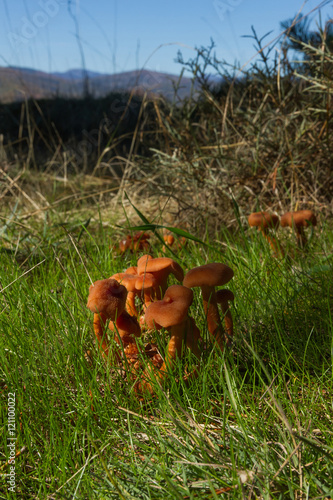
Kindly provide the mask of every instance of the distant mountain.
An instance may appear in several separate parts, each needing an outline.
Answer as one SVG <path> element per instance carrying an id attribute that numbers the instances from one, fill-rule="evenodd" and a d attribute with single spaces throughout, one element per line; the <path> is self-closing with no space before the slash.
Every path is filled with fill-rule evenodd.
<path id="1" fill-rule="evenodd" d="M 38 99 L 58 97 L 82 97 L 85 88 L 84 73 L 81 69 L 69 70 L 63 73 L 48 73 L 27 68 L 7 67 L 0 67 L 0 102 L 7 103 L 32 98 Z M 134 91 L 138 94 L 148 93 L 161 94 L 168 98 L 172 98 L 174 94 L 174 85 L 178 87 L 178 96 L 182 98 L 189 95 L 192 82 L 190 78 L 182 77 L 180 84 L 179 77 L 165 73 L 143 70 L 138 70 L 110 75 L 87 71 L 89 92 L 94 98 L 102 97 L 114 91 Z"/>
<path id="2" fill-rule="evenodd" d="M 78 80 L 82 79 L 87 76 L 88 76 L 89 79 L 92 78 L 99 76 L 104 76 L 105 74 L 103 73 L 86 70 L 85 72 L 83 69 L 72 69 L 65 72 L 52 72 L 51 75 L 58 77 L 64 78 L 70 80 Z"/>

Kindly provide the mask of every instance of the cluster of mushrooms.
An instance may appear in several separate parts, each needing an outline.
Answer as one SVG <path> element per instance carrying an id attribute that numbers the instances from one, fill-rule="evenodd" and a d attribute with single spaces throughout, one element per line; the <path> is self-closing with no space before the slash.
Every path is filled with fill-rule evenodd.
<path id="1" fill-rule="evenodd" d="M 135 253 L 141 251 L 149 252 L 151 249 L 149 241 L 150 237 L 149 233 L 143 231 L 139 231 L 133 235 L 129 234 L 124 238 L 120 240 L 119 244 L 113 247 L 113 250 L 115 250 L 122 254 L 124 254 L 127 250 L 131 253 Z M 186 244 L 186 239 L 182 237 L 176 242 L 174 235 L 169 231 L 165 229 L 163 236 L 164 241 L 167 247 L 171 248 L 175 246 L 179 249 Z M 162 251 L 166 251 L 166 247 L 164 244 Z"/>
<path id="2" fill-rule="evenodd" d="M 103 280 L 98 280 L 90 286 L 87 306 L 94 315 L 93 324 L 96 337 L 103 357 L 123 369 L 133 377 L 134 388 L 137 393 L 147 392 L 154 393 L 154 382 L 164 383 L 175 366 L 176 360 L 184 356 L 188 348 L 198 360 L 198 364 L 193 372 L 188 374 L 185 369 L 184 380 L 197 376 L 202 352 L 202 340 L 200 331 L 193 318 L 189 314 L 189 309 L 193 301 L 193 288 L 200 287 L 208 330 L 213 341 L 222 351 L 225 346 L 230 344 L 233 334 L 233 323 L 228 303 L 234 300 L 234 294 L 228 289 L 215 289 L 226 285 L 233 277 L 234 273 L 230 267 L 221 263 L 211 263 L 191 269 L 185 275 L 181 266 L 171 258 L 163 257 L 154 258 L 147 253 L 138 259 L 137 265 Z M 284 252 L 274 235 L 270 234 L 270 230 L 288 226 L 294 230 L 298 245 L 303 248 L 308 244 L 304 229 L 317 223 L 315 214 L 310 209 L 296 212 L 287 212 L 281 218 L 268 212 L 253 212 L 248 218 L 249 225 L 257 227 L 271 246 L 276 256 L 283 257 Z M 132 252 L 150 249 L 148 233 L 140 232 L 121 241 L 119 248 L 122 253 L 127 250 Z M 170 335 L 165 353 L 161 354 L 159 348 L 160 342 L 145 342 L 162 329 Z M 170 246 L 174 244 L 174 237 L 167 233 L 163 236 L 165 243 Z M 180 284 L 168 286 L 168 279 L 171 273 Z M 136 342 L 138 337 L 143 337 L 144 342 Z M 222 324 L 219 306 L 222 314 L 224 326 Z"/>
<path id="3" fill-rule="evenodd" d="M 231 280 L 234 274 L 230 267 L 221 263 L 211 263 L 191 269 L 185 275 L 180 265 L 171 258 L 163 257 L 154 258 L 150 255 L 144 255 L 137 260 L 137 266 L 128 268 L 125 272 L 115 274 L 108 279 L 98 280 L 90 286 L 87 306 L 94 314 L 93 327 L 102 355 L 127 371 L 133 377 L 135 392 L 140 393 L 147 391 L 154 394 L 154 381 L 161 383 L 167 380 L 168 374 L 172 372 L 177 358 L 182 358 L 187 347 L 195 355 L 199 365 L 202 351 L 202 340 L 200 331 L 194 320 L 188 313 L 193 300 L 192 288 L 201 287 L 203 305 L 206 316 L 208 329 L 213 341 L 223 350 L 230 342 L 233 335 L 233 324 L 228 302 L 234 300 L 234 295 L 230 290 L 224 289 L 215 290 L 215 288 L 223 286 Z M 142 337 L 150 338 L 152 333 L 163 329 L 170 335 L 165 354 L 161 355 L 157 343 L 149 342 L 142 349 L 135 339 Z M 184 374 L 184 381 L 198 375 L 198 365 L 193 372 Z M 168 278 L 171 273 L 181 284 L 168 285 Z M 223 327 L 218 305 L 220 305 L 224 320 Z M 111 334 L 113 341 L 108 340 Z"/>
<path id="4" fill-rule="evenodd" d="M 270 232 L 271 229 L 278 229 L 279 224 L 283 227 L 288 227 L 292 228 L 296 235 L 297 245 L 301 248 L 305 248 L 307 244 L 307 237 L 304 229 L 311 226 L 314 227 L 318 223 L 315 214 L 311 210 L 299 210 L 301 211 L 287 212 L 279 218 L 278 215 L 267 212 L 256 212 L 249 215 L 248 220 L 250 226 L 256 226 L 263 235 L 270 245 L 276 256 L 284 257 L 284 252 L 281 246 L 274 236 Z"/>

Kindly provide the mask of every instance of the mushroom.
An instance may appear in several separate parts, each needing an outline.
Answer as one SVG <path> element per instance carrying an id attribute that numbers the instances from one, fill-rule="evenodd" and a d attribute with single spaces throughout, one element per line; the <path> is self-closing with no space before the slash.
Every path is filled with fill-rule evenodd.
<path id="1" fill-rule="evenodd" d="M 134 337 L 141 337 L 141 329 L 136 317 L 132 316 L 125 310 L 119 317 L 117 317 L 115 321 L 110 321 L 109 325 L 109 329 L 115 333 L 114 339 L 123 349 L 124 354 L 128 362 L 132 365 L 136 363 L 138 358 L 138 348 L 135 341 Z M 133 368 L 137 368 L 135 364 Z"/>
<path id="2" fill-rule="evenodd" d="M 104 357 L 108 357 L 108 339 L 105 330 L 105 324 L 108 319 L 114 320 L 121 315 L 125 308 L 127 293 L 126 288 L 114 279 L 99 280 L 90 285 L 87 306 L 94 314 L 94 319 L 93 323 L 94 327 L 94 331 L 101 349 Z"/>
<path id="3" fill-rule="evenodd" d="M 150 249 L 150 245 L 148 241 L 149 238 L 150 240 L 150 234 L 142 231 L 136 233 L 133 237 L 133 241 L 132 248 L 133 252 L 136 252 L 140 250 L 149 251 Z"/>
<path id="4" fill-rule="evenodd" d="M 231 280 L 234 274 L 233 270 L 227 265 L 220 263 L 211 263 L 191 269 L 186 275 L 183 281 L 183 286 L 191 288 L 199 286 L 202 291 L 203 303 L 204 309 L 207 319 L 208 330 L 221 349 L 222 351 L 224 347 L 224 336 L 217 304 L 215 290 L 215 286 L 223 286 Z"/>
<path id="5" fill-rule="evenodd" d="M 132 266 L 130 267 L 125 270 L 125 274 L 128 274 L 137 275 L 137 268 L 136 266 Z"/>
<path id="6" fill-rule="evenodd" d="M 144 304 L 144 308 L 148 307 L 152 301 L 153 290 L 156 289 L 157 283 L 155 276 L 151 273 L 146 273 L 136 277 L 135 285 L 136 295 L 143 295 L 141 298 Z"/>
<path id="7" fill-rule="evenodd" d="M 162 246 L 162 252 L 166 252 L 167 248 L 171 248 L 173 245 L 175 241 L 175 238 L 171 231 L 165 230 L 164 229 L 163 239 L 165 243 L 166 244 Z"/>
<path id="8" fill-rule="evenodd" d="M 145 355 L 147 356 L 149 360 L 156 369 L 160 369 L 163 363 L 163 359 L 159 352 L 159 350 L 157 344 L 153 343 L 149 343 L 145 345 Z"/>
<path id="9" fill-rule="evenodd" d="M 165 257 L 153 258 L 149 255 L 144 255 L 139 259 L 137 263 L 138 271 L 138 276 L 147 273 L 152 273 L 156 280 L 156 284 L 154 288 L 155 293 L 158 300 L 160 300 L 167 288 L 167 282 L 169 274 L 173 274 L 178 281 L 182 281 L 184 277 L 184 273 L 182 268 L 177 262 L 170 258 Z"/>
<path id="10" fill-rule="evenodd" d="M 164 241 L 167 245 L 171 247 L 173 244 L 175 240 L 174 236 L 171 232 L 167 231 L 169 232 L 165 232 L 163 236 Z"/>
<path id="11" fill-rule="evenodd" d="M 167 350 L 163 364 L 159 371 L 154 371 L 155 376 L 161 381 L 165 379 L 167 372 L 173 368 L 175 360 L 182 355 L 183 341 L 186 334 L 186 328 L 188 325 L 188 311 L 193 299 L 193 291 L 181 285 L 172 285 L 166 291 L 163 299 L 152 303 L 146 310 L 145 317 L 147 325 L 151 328 L 161 329 L 163 327 L 170 330 L 171 336 L 168 345 Z M 150 383 L 151 379 L 151 370 L 148 366 L 144 373 L 144 382 L 140 385 L 152 392 L 152 388 Z"/>
<path id="12" fill-rule="evenodd" d="M 233 336 L 233 322 L 231 314 L 228 303 L 230 301 L 234 301 L 234 295 L 232 291 L 225 289 L 221 289 L 216 292 L 216 297 L 217 303 L 221 305 L 221 307 L 224 317 L 226 335 L 227 335 L 226 343 L 229 344 L 231 343 L 231 339 Z"/>
<path id="13" fill-rule="evenodd" d="M 310 210 L 299 210 L 301 211 L 289 212 L 285 213 L 281 218 L 281 226 L 284 227 L 288 226 L 294 229 L 296 234 L 297 242 L 298 246 L 302 248 L 306 246 L 307 242 L 307 238 L 304 229 L 309 226 L 317 226 L 317 220 L 315 214 Z"/>
<path id="14" fill-rule="evenodd" d="M 193 318 L 189 316 L 186 321 L 185 335 L 185 339 L 186 345 L 199 360 L 201 357 L 201 350 L 198 342 L 202 340 L 201 336 L 200 331 Z"/>
<path id="15" fill-rule="evenodd" d="M 127 235 L 125 239 L 121 240 L 119 243 L 119 249 L 120 253 L 124 253 L 126 250 L 130 250 L 131 252 L 135 252 L 141 250 L 149 251 L 150 247 L 148 240 L 150 237 L 149 233 L 141 232 L 136 233 L 132 236 L 133 235 Z"/>
<path id="16" fill-rule="evenodd" d="M 251 227 L 257 227 L 261 232 L 270 245 L 275 254 L 283 257 L 284 253 L 282 249 L 274 236 L 269 235 L 269 229 L 277 229 L 279 225 L 279 218 L 277 215 L 268 213 L 269 212 L 257 212 L 250 214 L 248 218 L 248 222 Z"/>
<path id="17" fill-rule="evenodd" d="M 126 272 L 124 273 L 117 273 L 112 276 L 111 275 L 111 279 L 115 279 L 125 286 L 127 292 L 126 309 L 130 315 L 138 316 L 138 314 L 135 303 L 136 288 L 135 286 L 138 276 L 134 274 L 130 274 Z"/>
<path id="18" fill-rule="evenodd" d="M 134 342 L 133 336 L 136 337 L 141 337 L 141 329 L 136 317 L 132 316 L 125 310 L 121 315 L 117 317 L 115 321 L 110 321 L 109 325 L 109 329 L 115 333 L 115 339 L 118 344 L 122 343 L 124 345 Z"/>

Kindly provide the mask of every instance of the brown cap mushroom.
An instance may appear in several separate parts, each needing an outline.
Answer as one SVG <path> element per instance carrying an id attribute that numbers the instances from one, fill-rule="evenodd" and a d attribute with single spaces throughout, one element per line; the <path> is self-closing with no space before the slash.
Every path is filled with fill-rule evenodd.
<path id="1" fill-rule="evenodd" d="M 147 233 L 141 231 L 133 235 L 127 235 L 125 239 L 121 240 L 119 243 L 119 249 L 122 254 L 127 250 L 130 250 L 131 252 L 135 252 L 139 250 L 149 251 L 150 247 L 148 240 L 151 236 Z"/>
<path id="2" fill-rule="evenodd" d="M 301 211 L 289 212 L 285 213 L 281 218 L 281 226 L 284 227 L 288 226 L 295 229 L 297 241 L 298 245 L 302 248 L 306 246 L 307 242 L 307 238 L 304 229 L 309 226 L 317 226 L 317 220 L 315 214 L 310 210 L 299 210 Z"/>
<path id="3" fill-rule="evenodd" d="M 113 320 L 122 313 L 125 308 L 127 293 L 126 288 L 117 281 L 117 280 L 109 278 L 104 280 L 99 280 L 90 285 L 87 306 L 92 312 L 102 314 L 108 318 Z"/>
<path id="4" fill-rule="evenodd" d="M 152 303 L 146 310 L 146 320 L 149 325 L 160 329 L 162 325 L 166 328 L 170 328 L 171 336 L 166 353 L 165 360 L 159 370 L 155 370 L 150 367 L 146 369 L 141 380 L 136 387 L 137 391 L 147 390 L 153 394 L 153 388 L 151 382 L 154 378 L 160 382 L 164 381 L 169 370 L 173 367 L 176 356 L 180 357 L 182 353 L 183 341 L 186 341 L 186 346 L 191 349 L 194 355 L 200 360 L 201 354 L 201 350 L 198 344 L 200 338 L 200 332 L 193 319 L 186 314 L 193 299 L 193 291 L 185 287 L 178 285 L 173 285 L 167 289 L 164 299 L 160 301 Z M 188 381 L 198 375 L 198 371 L 196 368 L 194 372 L 185 376 L 183 380 Z"/>
<path id="5" fill-rule="evenodd" d="M 263 211 L 261 212 L 257 212 L 250 214 L 248 218 L 248 222 L 251 227 L 258 227 L 258 228 L 269 243 L 276 255 L 283 257 L 283 251 L 280 246 L 275 237 L 269 235 L 269 229 L 277 229 L 279 225 L 279 216 Z"/>
<path id="6" fill-rule="evenodd" d="M 234 275 L 233 270 L 227 265 L 220 263 L 210 263 L 192 269 L 186 274 L 182 284 L 185 286 L 191 288 L 199 286 L 202 290 L 203 304 L 207 319 L 207 323 L 209 332 L 219 345 L 222 350 L 224 346 L 223 333 L 217 304 L 216 300 L 215 287 L 224 285 L 230 281 Z"/>
<path id="7" fill-rule="evenodd" d="M 132 266 L 128 268 L 125 271 L 126 275 L 127 274 L 137 275 L 137 268 L 136 266 Z"/>
<path id="8" fill-rule="evenodd" d="M 134 341 L 133 337 L 141 337 L 141 329 L 136 317 L 132 316 L 125 310 L 116 320 L 109 323 L 109 329 L 114 332 L 116 332 L 115 339 L 119 344 L 121 340 L 121 342 L 125 345 Z"/>
<path id="9" fill-rule="evenodd" d="M 185 336 L 186 345 L 199 360 L 201 356 L 201 350 L 199 346 L 199 341 L 203 340 L 202 339 L 201 336 L 200 331 L 193 318 L 189 316 L 186 321 Z"/>
<path id="10" fill-rule="evenodd" d="M 141 275 L 148 272 L 153 274 L 156 279 L 155 293 L 157 298 L 160 299 L 163 295 L 167 287 L 167 281 L 169 274 L 173 274 L 178 281 L 182 281 L 184 276 L 183 270 L 179 264 L 172 259 L 165 257 L 153 258 L 149 255 L 145 255 L 138 260 L 138 274 Z"/>
<path id="11" fill-rule="evenodd" d="M 110 321 L 109 328 L 114 334 L 114 339 L 121 347 L 121 352 L 117 352 L 116 354 L 118 362 L 125 361 L 126 368 L 137 369 L 139 362 L 139 350 L 134 337 L 141 337 L 141 329 L 136 317 L 132 316 L 125 310 L 116 320 L 115 322 Z"/>
<path id="12" fill-rule="evenodd" d="M 121 315 L 125 307 L 127 292 L 125 287 L 121 285 L 114 279 L 106 279 L 104 280 L 98 280 L 90 286 L 87 306 L 94 314 L 94 322 L 93 322 L 95 334 L 103 352 L 103 356 L 108 356 L 108 340 L 105 331 L 105 326 L 107 319 L 115 320 L 116 317 Z"/>
<path id="13" fill-rule="evenodd" d="M 277 215 L 268 213 L 269 212 L 262 211 L 260 212 L 251 213 L 248 218 L 248 222 L 251 227 L 255 226 L 260 228 L 261 229 L 277 228 L 279 225 L 279 218 Z"/>
<path id="14" fill-rule="evenodd" d="M 145 306 L 145 307 L 149 306 L 152 300 L 152 296 L 153 292 L 157 285 L 157 281 L 155 277 L 152 273 L 146 273 L 136 277 L 135 288 L 137 295 L 143 294 L 142 300 Z"/>
<path id="15" fill-rule="evenodd" d="M 177 325 L 183 322 L 187 315 L 187 311 L 191 304 L 193 299 L 193 291 L 181 285 L 171 285 L 166 291 L 163 299 L 152 303 L 150 305 L 146 310 L 145 315 L 146 321 L 149 328 L 153 328 L 155 326 L 158 330 L 162 327 L 167 328 Z"/>
<path id="16" fill-rule="evenodd" d="M 157 301 L 150 304 L 146 311 L 145 316 L 146 322 L 151 329 L 155 325 L 155 329 L 166 328 L 170 328 L 171 336 L 168 345 L 165 360 L 159 372 L 155 374 L 161 382 L 164 379 L 168 371 L 172 368 L 177 357 L 181 357 L 186 325 L 188 318 L 188 311 L 193 299 L 193 293 L 190 289 L 180 285 L 172 285 L 166 291 L 163 300 Z M 148 376 L 148 381 L 150 370 L 146 370 L 144 376 Z M 151 389 L 150 382 L 145 388 Z"/>
<path id="17" fill-rule="evenodd" d="M 124 273 L 117 273 L 112 276 L 111 275 L 111 279 L 115 279 L 125 286 L 127 291 L 126 310 L 132 315 L 137 316 L 138 314 L 135 303 L 135 299 L 136 291 L 135 284 L 138 277 L 137 275 L 130 274 L 126 272 Z"/>
<path id="18" fill-rule="evenodd" d="M 169 246 L 172 246 L 175 240 L 174 235 L 172 233 L 168 232 L 163 235 L 164 242 Z"/>
<path id="19" fill-rule="evenodd" d="M 232 291 L 225 289 L 221 289 L 216 292 L 216 297 L 217 303 L 221 305 L 221 307 L 224 317 L 225 324 L 225 328 L 227 336 L 226 342 L 229 344 L 233 335 L 233 322 L 230 310 L 229 311 L 228 301 L 234 301 L 234 295 Z"/>

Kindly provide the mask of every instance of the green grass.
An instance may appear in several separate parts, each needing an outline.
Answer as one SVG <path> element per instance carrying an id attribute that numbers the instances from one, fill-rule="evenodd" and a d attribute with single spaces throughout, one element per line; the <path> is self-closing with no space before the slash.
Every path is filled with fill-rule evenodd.
<path id="1" fill-rule="evenodd" d="M 212 261 L 227 263 L 236 273 L 229 287 L 236 295 L 232 310 L 235 329 L 233 348 L 222 353 L 210 345 L 199 291 L 195 289 L 195 297 L 191 310 L 207 345 L 198 378 L 187 385 L 181 380 L 185 363 L 189 370 L 196 362 L 189 354 L 178 365 L 163 388 L 156 385 L 155 397 L 138 397 L 133 390 L 133 382 L 104 363 L 94 342 L 91 314 L 85 306 L 91 280 L 103 279 L 136 263 L 137 256 L 127 254 L 120 256 L 109 250 L 116 240 L 115 231 L 97 223 L 84 227 L 87 218 L 76 216 L 65 226 L 58 225 L 60 215 L 49 215 L 48 223 L 26 223 L 19 227 L 15 218 L 8 220 L 1 247 L 0 344 L 1 439 L 0 498 L 153 499 L 242 498 L 325 498 L 333 494 L 332 366 L 333 354 L 332 288 L 333 232 L 328 228 L 318 227 L 307 251 L 299 251 L 287 231 L 279 230 L 278 235 L 290 256 L 282 261 L 273 258 L 264 240 L 245 225 L 233 233 L 223 232 L 203 245 L 191 240 L 179 253 L 179 262 L 185 270 Z M 16 495 L 9 495 L 4 474 L 8 473 L 7 422 L 8 393 L 16 394 L 16 452 L 22 450 L 16 460 Z M 161 251 L 161 243 L 156 238 L 152 252 L 154 256 Z M 92 363 L 88 362 L 83 354 L 89 349 L 92 353 Z M 161 335 L 161 346 L 168 340 Z"/>

